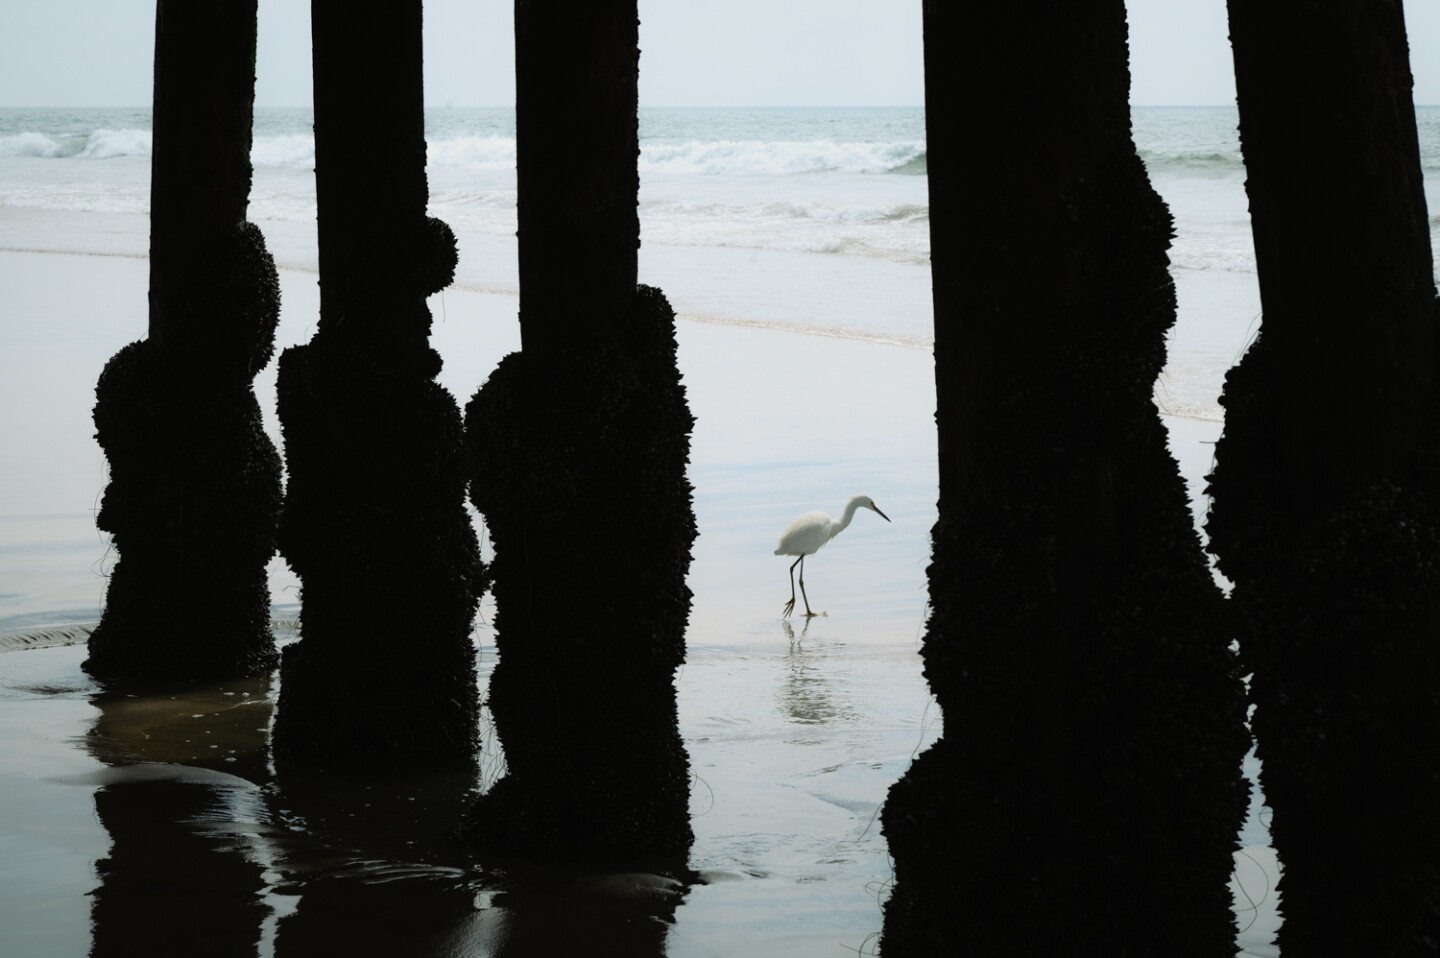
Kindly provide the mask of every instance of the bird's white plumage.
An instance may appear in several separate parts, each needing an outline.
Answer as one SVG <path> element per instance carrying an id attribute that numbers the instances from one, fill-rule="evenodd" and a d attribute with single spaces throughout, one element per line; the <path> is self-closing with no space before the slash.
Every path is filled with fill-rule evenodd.
<path id="1" fill-rule="evenodd" d="M 804 514 L 793 521 L 786 529 L 780 538 L 779 547 L 775 550 L 775 554 L 797 556 L 812 554 L 837 534 L 840 528 L 838 523 L 827 514 L 821 511 L 813 511 Z"/>

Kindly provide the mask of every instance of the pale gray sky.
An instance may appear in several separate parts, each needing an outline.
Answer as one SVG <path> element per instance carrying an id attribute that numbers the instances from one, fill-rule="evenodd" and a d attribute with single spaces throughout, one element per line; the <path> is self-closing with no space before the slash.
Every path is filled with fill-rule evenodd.
<path id="1" fill-rule="evenodd" d="M 911 105 L 923 102 L 920 0 L 640 0 L 642 105 Z M 0 0 L 0 106 L 149 106 L 154 0 Z M 1138 104 L 1216 104 L 1234 101 L 1224 0 L 1127 0 L 1131 23 L 1132 101 Z M 426 96 L 430 105 L 508 105 L 514 102 L 511 0 L 428 0 L 426 7 Z M 309 103 L 308 0 L 261 0 L 257 101 L 262 106 L 302 106 Z M 1440 2 L 1409 0 L 1407 13 L 1418 104 L 1440 104 Z"/>

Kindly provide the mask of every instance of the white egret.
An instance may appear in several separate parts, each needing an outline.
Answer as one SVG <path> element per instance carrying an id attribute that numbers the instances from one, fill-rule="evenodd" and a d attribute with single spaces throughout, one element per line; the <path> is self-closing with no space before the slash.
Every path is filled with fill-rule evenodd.
<path id="1" fill-rule="evenodd" d="M 800 589 L 805 605 L 807 618 L 822 614 L 811 611 L 805 591 L 803 576 L 803 563 L 806 556 L 814 553 L 849 526 L 857 510 L 862 507 L 873 510 L 888 522 L 889 518 L 878 508 L 869 496 L 857 495 L 848 499 L 842 517 L 837 521 L 822 511 L 814 511 L 803 514 L 793 521 L 780 537 L 779 546 L 773 554 L 799 557 L 790 567 L 792 594 L 781 615 L 788 616 L 792 613 L 795 602 L 795 567 L 800 566 Z"/>

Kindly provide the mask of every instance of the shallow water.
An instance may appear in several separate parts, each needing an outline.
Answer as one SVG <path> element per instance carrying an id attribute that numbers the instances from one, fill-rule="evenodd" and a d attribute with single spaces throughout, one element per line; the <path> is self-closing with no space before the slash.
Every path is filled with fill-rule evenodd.
<path id="1" fill-rule="evenodd" d="M 549 955 L 563 947 L 614 955 L 822 954 L 832 946 L 860 947 L 880 926 L 879 898 L 890 873 L 876 818 L 885 790 L 937 730 L 910 642 L 887 644 L 869 629 L 834 616 L 788 626 L 770 615 L 724 644 L 693 645 L 679 679 L 681 719 L 694 770 L 695 885 L 655 873 L 587 871 L 522 863 L 476 864 L 445 839 L 474 782 L 467 778 L 360 780 L 274 774 L 263 752 L 275 689 L 269 680 L 143 693 L 101 693 L 79 670 L 83 645 L 0 654 L 0 796 L 0 861 L 0 954 L 83 954 L 89 924 L 97 954 L 124 954 L 138 942 L 227 953 L 304 954 L 307 941 L 370 955 L 380 945 L 410 954 Z M 495 659 L 492 644 L 478 647 L 483 676 Z"/>
<path id="2" fill-rule="evenodd" d="M 131 954 L 139 942 L 158 953 L 275 954 L 311 954 L 315 947 L 366 954 L 539 956 L 570 952 L 626 956 L 826 955 L 841 947 L 869 954 L 891 872 L 876 817 L 886 789 L 940 729 L 934 707 L 914 708 L 923 696 L 910 648 L 877 642 L 833 616 L 779 628 L 787 643 L 769 643 L 759 626 L 730 645 L 695 646 L 679 680 L 682 724 L 696 775 L 693 798 L 696 882 L 654 872 L 587 870 L 520 862 L 474 863 L 446 839 L 473 783 L 468 778 L 344 779 L 320 773 L 276 776 L 263 750 L 275 691 L 270 679 L 146 693 L 101 693 L 79 672 L 83 646 L 0 654 L 0 822 L 0 954 L 82 955 L 93 937 L 94 954 Z M 1273 859 L 1264 848 L 1248 848 L 1236 867 L 1263 920 L 1273 916 Z M 1245 954 L 1272 955 L 1257 942 Z M 481 647 L 482 668 L 494 653 Z"/>

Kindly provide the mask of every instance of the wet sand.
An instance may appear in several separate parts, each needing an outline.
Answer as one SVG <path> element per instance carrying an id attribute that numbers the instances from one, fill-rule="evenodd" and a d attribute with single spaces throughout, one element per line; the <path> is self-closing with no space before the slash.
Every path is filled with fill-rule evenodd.
<path id="1" fill-rule="evenodd" d="M 79 669 L 83 645 L 0 651 L 0 955 L 120 954 L 139 939 L 151 953 L 316 954 L 520 955 L 816 956 L 872 951 L 891 870 L 876 816 L 888 787 L 942 727 L 919 670 L 929 529 L 935 518 L 933 363 L 924 349 L 681 320 L 679 355 L 697 424 L 691 466 L 701 535 L 694 552 L 689 660 L 678 676 L 682 729 L 697 777 L 691 794 L 696 840 L 690 864 L 703 880 L 685 889 L 659 873 L 581 871 L 513 862 L 476 866 L 445 839 L 471 781 L 345 781 L 322 775 L 276 780 L 263 751 L 274 687 L 268 682 L 105 695 Z M 108 355 L 144 333 L 147 263 L 137 258 L 0 253 L 0 287 L 8 289 L 0 357 L 0 633 L 86 625 L 102 603 L 108 547 L 93 528 L 92 508 L 104 484 L 104 461 L 90 436 L 94 380 Z M 447 363 L 441 378 L 463 404 L 518 338 L 515 297 L 451 290 L 432 300 L 435 345 Z M 864 515 L 806 566 L 811 603 L 827 617 L 783 620 L 788 560 L 771 555 L 776 537 L 793 516 L 816 507 L 834 512 L 856 492 L 871 494 L 894 523 Z M 309 337 L 319 304 L 314 274 L 284 270 L 280 349 Z M 1167 419 L 1196 503 L 1219 423 Z M 297 583 L 279 559 L 272 562 L 272 600 L 282 621 L 298 610 Z M 482 683 L 495 660 L 488 602 L 475 631 Z M 1247 953 L 1263 956 L 1274 891 L 1247 941 Z M 273 362 L 256 384 L 273 433 Z M 497 775 L 502 759 L 491 743 L 481 763 L 480 785 Z M 1242 840 L 1263 861 L 1264 830 L 1253 824 Z M 356 708 L 384 689 L 355 690 Z M 1246 874 L 1252 895 L 1264 883 Z"/>

